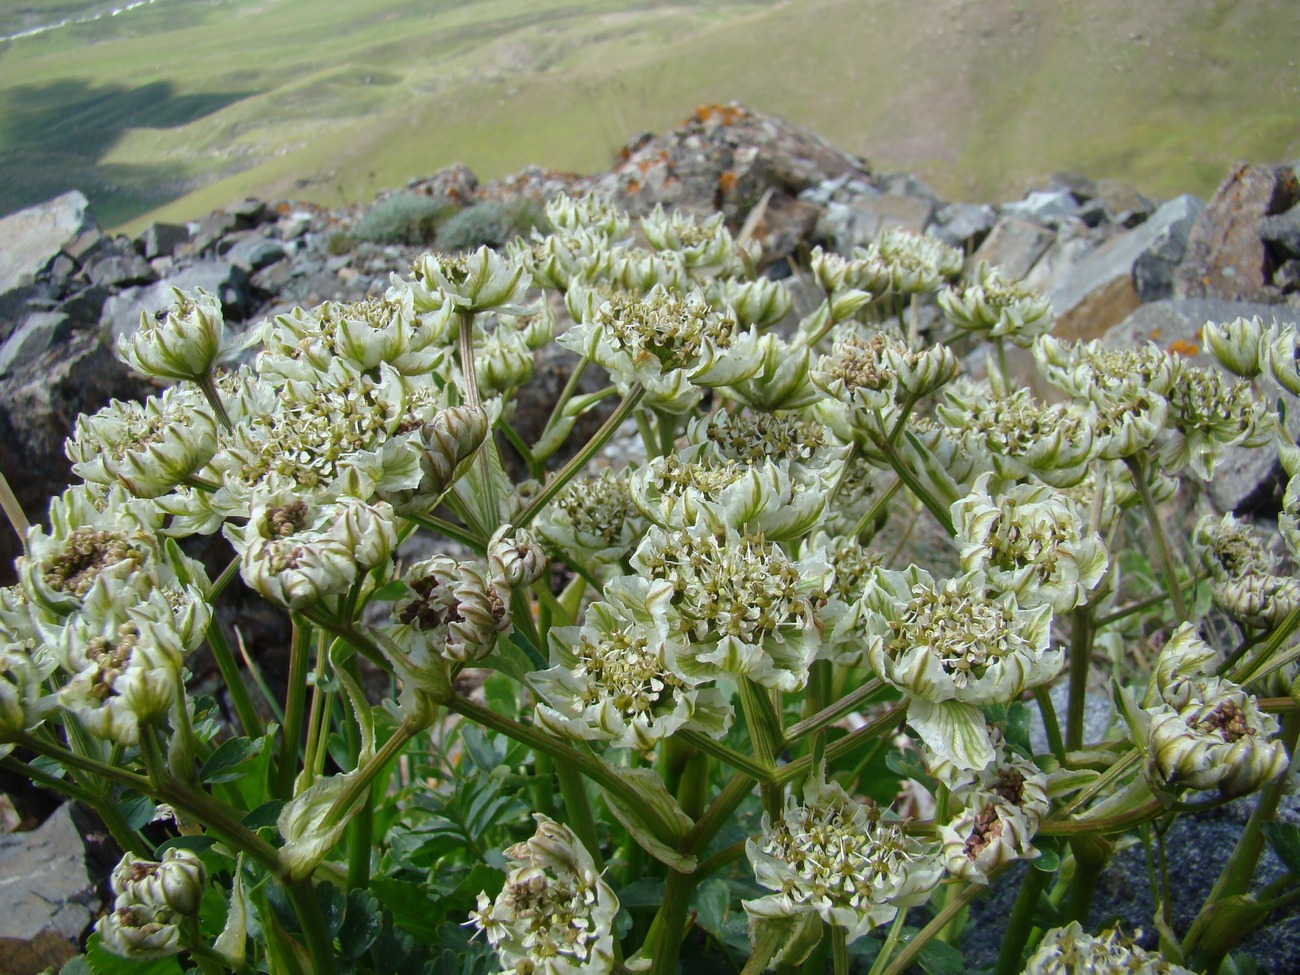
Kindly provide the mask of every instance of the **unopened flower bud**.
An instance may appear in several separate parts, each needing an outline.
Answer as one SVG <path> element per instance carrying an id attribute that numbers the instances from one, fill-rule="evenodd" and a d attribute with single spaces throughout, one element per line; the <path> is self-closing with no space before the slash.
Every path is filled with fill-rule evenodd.
<path id="1" fill-rule="evenodd" d="M 1202 338 L 1216 359 L 1226 368 L 1237 375 L 1248 379 L 1259 375 L 1264 365 L 1261 360 L 1265 358 L 1263 344 L 1265 330 L 1260 318 L 1256 316 L 1250 319 L 1240 317 L 1228 323 L 1207 322 L 1202 329 Z"/>
<path id="2" fill-rule="evenodd" d="M 168 957 L 179 953 L 181 949 L 179 925 L 172 920 L 159 920 L 152 912 L 140 907 L 126 907 L 114 910 L 103 916 L 96 926 L 103 947 L 114 954 L 133 960 L 150 960 Z"/>
<path id="3" fill-rule="evenodd" d="M 493 582 L 501 584 L 510 589 L 524 588 L 543 576 L 548 564 L 544 550 L 531 532 L 521 528 L 511 535 L 507 535 L 508 528 L 501 528 L 493 537 L 488 546 L 489 569 Z"/>
<path id="4" fill-rule="evenodd" d="M 461 466 L 472 457 L 487 438 L 489 424 L 486 412 L 479 408 L 468 406 L 457 406 L 442 410 L 421 429 L 421 436 L 426 448 L 420 462 L 428 483 L 426 493 L 439 496 L 448 489 L 462 470 Z"/>
<path id="5" fill-rule="evenodd" d="M 117 343 L 117 352 L 122 361 L 141 374 L 161 379 L 203 381 L 210 374 L 222 350 L 225 326 L 220 299 L 198 288 L 191 296 L 173 287 L 173 303 L 162 318 L 147 312 L 142 313 L 140 326 L 132 335 L 120 337 Z"/>

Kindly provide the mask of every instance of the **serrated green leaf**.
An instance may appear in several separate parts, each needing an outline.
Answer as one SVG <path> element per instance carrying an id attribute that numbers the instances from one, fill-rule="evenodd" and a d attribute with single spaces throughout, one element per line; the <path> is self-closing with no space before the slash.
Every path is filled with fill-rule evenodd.
<path id="1" fill-rule="evenodd" d="M 131 829 L 138 831 L 152 821 L 156 811 L 156 805 L 152 799 L 133 790 L 126 790 L 118 797 L 117 804 Z"/>
<path id="2" fill-rule="evenodd" d="M 379 601 L 383 602 L 394 601 L 402 597 L 407 588 L 404 582 L 400 580 L 392 580 L 375 590 L 370 597 L 372 601 Z"/>
<path id="3" fill-rule="evenodd" d="M 1300 874 L 1300 826 L 1290 823 L 1275 822 L 1263 824 L 1263 830 L 1270 846 L 1289 871 L 1295 874 Z"/>
<path id="4" fill-rule="evenodd" d="M 483 771 L 490 772 L 500 765 L 502 761 L 502 757 L 496 750 L 484 731 L 476 726 L 465 726 L 462 732 L 461 741 L 473 764 Z"/>
<path id="5" fill-rule="evenodd" d="M 262 804 L 244 816 L 242 822 L 249 828 L 255 830 L 275 826 L 280 812 L 285 804 L 284 800 L 275 799 Z"/>
<path id="6" fill-rule="evenodd" d="M 370 892 L 363 890 L 351 890 L 347 896 L 345 913 L 337 934 L 339 944 L 347 957 L 355 961 L 363 956 L 378 937 L 383 925 L 383 920 L 379 902 Z"/>
<path id="7" fill-rule="evenodd" d="M 436 940 L 438 929 L 446 918 L 446 908 L 433 893 L 429 885 L 386 877 L 372 878 L 371 890 L 400 927 L 422 941 L 431 942 Z"/>
<path id="8" fill-rule="evenodd" d="M 88 938 L 85 957 L 89 968 L 93 975 L 182 975 L 182 970 L 175 956 L 149 961 L 123 958 L 105 949 L 100 942 L 99 934 L 95 932 Z"/>
<path id="9" fill-rule="evenodd" d="M 933 939 L 922 947 L 917 957 L 917 962 L 923 970 L 931 975 L 963 975 L 968 968 L 960 951 L 946 942 L 937 939 Z"/>
<path id="10" fill-rule="evenodd" d="M 715 877 L 701 885 L 696 892 L 693 902 L 697 912 L 696 921 L 702 928 L 721 939 L 723 930 L 730 914 L 731 892 L 727 882 Z"/>
<path id="11" fill-rule="evenodd" d="M 493 673 L 485 681 L 482 688 L 487 706 L 496 713 L 510 716 L 514 716 L 518 710 L 517 685 L 508 677 L 500 673 Z"/>
<path id="12" fill-rule="evenodd" d="M 255 771 L 257 767 L 250 761 L 260 754 L 267 743 L 264 738 L 254 739 L 240 737 L 230 739 L 220 744 L 202 765 L 199 772 L 200 780 L 212 784 L 217 784 L 237 781 Z"/>

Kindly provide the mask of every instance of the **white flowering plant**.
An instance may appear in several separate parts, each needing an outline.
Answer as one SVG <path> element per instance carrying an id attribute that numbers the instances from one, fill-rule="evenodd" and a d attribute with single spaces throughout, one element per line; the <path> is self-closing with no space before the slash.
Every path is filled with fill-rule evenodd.
<path id="1" fill-rule="evenodd" d="M 1027 971 L 1220 971 L 1244 931 L 1300 896 L 1300 829 L 1274 821 L 1300 728 L 1295 636 L 1300 620 L 1300 456 L 1282 421 L 1299 389 L 1295 326 L 1244 322 L 1207 324 L 1206 342 L 1228 373 L 1161 348 L 1125 349 L 1054 339 L 1048 300 L 935 240 L 893 230 L 848 256 L 816 249 L 797 269 L 804 287 L 760 275 L 762 250 L 723 224 L 658 211 L 638 223 L 601 200 L 559 198 L 547 208 L 552 230 L 499 251 L 422 255 L 379 296 L 291 310 L 230 341 L 217 299 L 183 294 L 118 347 L 124 362 L 170 386 L 141 404 L 116 402 L 75 422 L 66 450 L 79 479 L 29 528 L 4 484 L 5 507 L 24 542 L 14 585 L 0 589 L 0 765 L 93 807 L 125 854 L 88 950 L 95 972 L 147 961 L 151 972 L 420 973 L 790 972 Z M 1190 926 L 1175 928 L 1163 837 L 1176 816 L 1257 793 L 1240 841 Z M 1091 927 L 1097 878 L 1119 843 L 1149 850 L 1160 955 Z M 1276 451 L 1290 476 L 1275 529 L 1212 510 L 1200 488 L 1234 451 Z M 1018 886 L 995 962 L 962 958 L 968 905 L 1002 885 Z M 569 355 L 569 380 L 535 435 L 525 436 L 518 396 L 550 343 Z M 232 590 L 274 605 L 288 623 L 283 645 L 246 646 Z M 1251 886 L 1266 836 L 1291 870 L 1281 882 Z M 1010 376 L 1005 346 L 1032 349 L 1035 377 Z M 1108 727 L 1084 726 L 1089 698 L 1113 709 Z M 587 413 L 604 419 L 586 441 L 575 433 Z"/>

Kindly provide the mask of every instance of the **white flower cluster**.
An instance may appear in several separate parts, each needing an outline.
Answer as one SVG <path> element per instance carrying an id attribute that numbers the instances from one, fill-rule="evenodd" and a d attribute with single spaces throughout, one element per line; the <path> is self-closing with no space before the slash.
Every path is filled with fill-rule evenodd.
<path id="1" fill-rule="evenodd" d="M 1118 929 L 1113 928 L 1095 936 L 1084 931 L 1077 921 L 1063 927 L 1052 929 L 1046 933 L 1026 965 L 1023 975 L 1194 975 L 1191 970 L 1169 962 L 1158 954 L 1146 951 L 1122 936 Z"/>
<path id="2" fill-rule="evenodd" d="M 904 831 L 899 823 L 886 822 L 875 806 L 858 802 L 820 770 L 807 781 L 802 802 L 790 794 L 780 817 L 763 816 L 761 836 L 746 842 L 746 851 L 759 884 L 775 893 L 742 903 L 750 919 L 785 918 L 811 913 L 845 930 L 848 943 L 893 919 L 899 908 L 923 903 L 941 878 L 943 869 L 934 853 Z"/>
<path id="3" fill-rule="evenodd" d="M 162 958 L 176 954 L 184 948 L 182 926 L 184 921 L 197 915 L 206 879 L 206 870 L 197 855 L 185 849 L 171 849 L 164 853 L 160 862 L 149 861 L 127 854 L 114 870 L 109 880 L 114 897 L 113 908 L 95 925 L 104 947 L 118 955 L 140 961 Z"/>
<path id="4" fill-rule="evenodd" d="M 614 962 L 612 925 L 619 908 L 618 898 L 596 869 L 590 854 L 567 827 L 535 813 L 538 826 L 534 837 L 505 851 L 508 869 L 505 885 L 494 901 L 480 892 L 477 907 L 468 924 L 485 933 L 501 964 L 501 975 L 597 975 L 611 971 Z"/>

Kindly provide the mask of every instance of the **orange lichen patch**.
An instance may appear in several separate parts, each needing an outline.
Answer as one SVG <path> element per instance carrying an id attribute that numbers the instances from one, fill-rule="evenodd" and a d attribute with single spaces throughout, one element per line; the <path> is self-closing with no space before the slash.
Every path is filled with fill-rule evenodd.
<path id="1" fill-rule="evenodd" d="M 1185 357 L 1193 357 L 1199 354 L 1200 350 L 1200 346 L 1195 342 L 1182 339 L 1175 339 L 1168 347 L 1168 351 Z"/>
<path id="2" fill-rule="evenodd" d="M 635 178 L 629 178 L 626 182 L 625 187 L 625 191 L 629 193 L 635 193 L 640 191 L 641 187 L 641 183 Z"/>
<path id="3" fill-rule="evenodd" d="M 669 157 L 666 150 L 661 150 L 650 157 L 641 159 L 636 162 L 636 167 L 643 176 L 656 166 L 661 164 L 668 165 L 669 161 Z"/>
<path id="4" fill-rule="evenodd" d="M 1162 331 L 1158 328 L 1154 328 L 1149 332 L 1149 337 L 1152 341 L 1159 339 Z"/>
<path id="5" fill-rule="evenodd" d="M 727 170 L 722 172 L 719 178 L 719 187 L 722 194 L 727 195 L 731 194 L 738 185 L 739 179 L 737 173 L 731 170 Z"/>
<path id="6" fill-rule="evenodd" d="M 730 125 L 739 119 L 747 117 L 748 113 L 737 105 L 723 105 L 714 103 L 698 106 L 690 119 L 700 125 L 716 119 L 723 125 Z"/>
<path id="7" fill-rule="evenodd" d="M 622 145 L 617 152 L 617 158 L 620 163 L 626 162 L 630 159 L 632 151 L 628 145 Z"/>
<path id="8" fill-rule="evenodd" d="M 281 202 L 276 205 L 276 212 L 280 215 L 284 215 L 290 212 L 292 208 L 288 202 Z"/>

